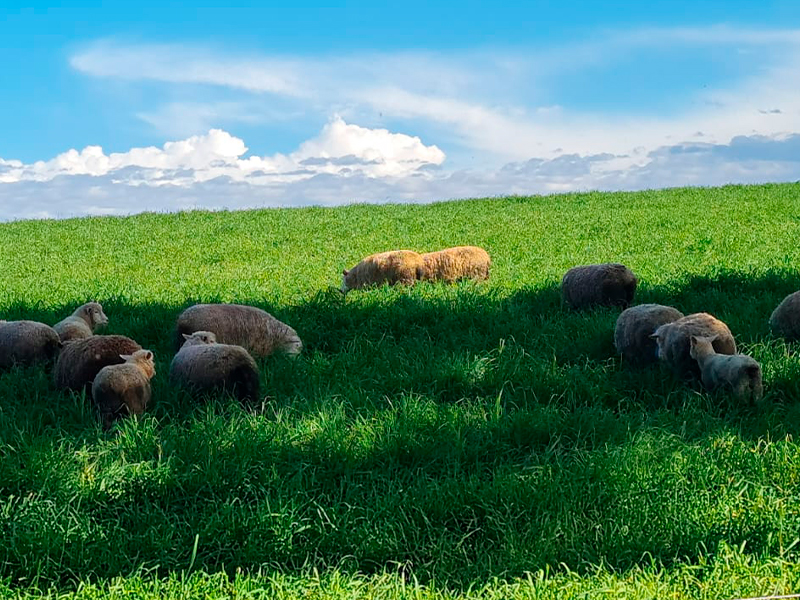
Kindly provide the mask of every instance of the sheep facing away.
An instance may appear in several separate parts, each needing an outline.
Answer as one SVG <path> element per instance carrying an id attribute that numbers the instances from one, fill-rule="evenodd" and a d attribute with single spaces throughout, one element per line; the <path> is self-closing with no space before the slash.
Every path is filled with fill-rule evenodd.
<path id="1" fill-rule="evenodd" d="M 423 268 L 419 278 L 423 280 L 434 281 L 442 281 L 453 283 L 465 279 L 480 281 L 488 279 L 491 263 L 490 256 L 484 249 L 474 246 L 458 246 L 434 252 L 422 254 Z"/>
<path id="2" fill-rule="evenodd" d="M 349 270 L 344 270 L 341 289 L 343 293 L 360 288 L 379 285 L 386 283 L 390 285 L 401 284 L 412 285 L 424 274 L 424 264 L 422 256 L 416 252 L 408 250 L 394 250 L 371 255 L 365 258 Z"/>
<path id="3" fill-rule="evenodd" d="M 717 336 L 716 334 L 709 337 L 691 335 L 690 340 L 690 356 L 697 361 L 701 374 L 701 379 L 704 386 L 711 392 L 724 388 L 731 390 L 736 398 L 740 400 L 752 399 L 759 402 L 763 395 L 762 372 L 759 363 L 750 356 L 739 354 L 730 355 L 718 354 L 714 351 L 713 343 Z"/>
<path id="4" fill-rule="evenodd" d="M 800 341 L 800 290 L 787 296 L 777 307 L 772 314 L 769 321 L 772 330 L 775 334 L 784 338 L 788 341 Z"/>
<path id="5" fill-rule="evenodd" d="M 651 336 L 660 326 L 681 319 L 685 315 L 673 307 L 657 304 L 642 304 L 624 310 L 617 319 L 614 335 L 614 345 L 624 361 L 635 366 L 643 366 L 658 361 L 657 343 Z"/>
<path id="6" fill-rule="evenodd" d="M 690 355 L 690 340 L 692 336 L 714 337 L 713 342 L 714 349 L 717 353 L 729 355 L 736 354 L 736 344 L 732 334 L 726 324 L 707 313 L 694 313 L 658 327 L 651 337 L 656 340 L 659 358 L 671 367 L 676 374 L 683 377 L 700 376 L 700 370 L 698 364 Z"/>
<path id="7" fill-rule="evenodd" d="M 296 331 L 263 310 L 252 306 L 232 304 L 199 304 L 188 308 L 181 313 L 177 320 L 175 338 L 175 350 L 178 351 L 184 344 L 186 335 L 190 335 L 197 331 L 210 331 L 214 334 L 219 343 L 241 346 L 254 355 L 260 357 L 266 357 L 277 351 L 292 355 L 298 355 L 302 349 L 302 343 Z"/>
<path id="8" fill-rule="evenodd" d="M 61 348 L 61 342 L 58 335 L 53 328 L 43 323 L 25 320 L 18 321 L 0 321 L 0 370 L 16 365 L 24 366 L 48 361 L 54 358 Z"/>
<path id="9" fill-rule="evenodd" d="M 88 338 L 75 340 L 65 344 L 54 367 L 54 383 L 57 388 L 68 389 L 80 392 L 84 388 L 90 394 L 92 382 L 100 370 L 105 366 L 120 364 L 124 362 L 120 355 L 132 354 L 142 349 L 140 345 L 130 338 L 119 335 L 94 335 Z"/>
<path id="10" fill-rule="evenodd" d="M 84 339 L 94 335 L 94 331 L 100 326 L 108 324 L 108 318 L 105 314 L 101 305 L 96 302 L 91 302 L 83 305 L 78 308 L 69 316 L 54 325 L 53 328 L 58 334 L 62 342 L 66 342 L 78 339 Z"/>
<path id="11" fill-rule="evenodd" d="M 616 263 L 606 263 L 594 265 L 579 266 L 569 269 L 562 279 L 561 287 L 564 301 L 572 308 L 578 310 L 586 309 L 598 306 L 618 306 L 626 309 L 633 300 L 637 284 L 637 279 L 633 272 L 624 265 Z"/>
<path id="12" fill-rule="evenodd" d="M 148 350 L 139 350 L 131 354 L 119 355 L 125 362 L 121 364 L 105 366 L 95 376 L 92 386 L 92 397 L 99 410 L 104 429 L 109 429 L 116 420 L 126 416 L 143 414 L 151 398 L 151 388 L 150 381 L 155 374 L 155 369 L 152 352 Z"/>
<path id="13" fill-rule="evenodd" d="M 198 331 L 190 335 L 184 334 L 185 342 L 173 359 L 170 367 L 169 378 L 172 383 L 189 389 L 198 394 L 214 389 L 222 389 L 229 390 L 242 402 L 258 400 L 260 381 L 257 365 L 251 355 L 241 346 L 217 343 L 215 335 L 207 331 Z"/>

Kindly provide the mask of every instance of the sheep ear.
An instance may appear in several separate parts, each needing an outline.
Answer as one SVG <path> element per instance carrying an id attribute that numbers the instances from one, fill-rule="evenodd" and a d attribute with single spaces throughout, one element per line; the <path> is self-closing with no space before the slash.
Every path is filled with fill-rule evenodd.
<path id="1" fill-rule="evenodd" d="M 343 270 L 342 274 L 345 276 L 347 276 L 349 272 L 349 271 L 345 269 L 346 270 Z"/>
<path id="2" fill-rule="evenodd" d="M 655 332 L 651 334 L 650 333 L 649 338 L 656 340 L 658 340 L 660 336 L 658 332 Z"/>
<path id="3" fill-rule="evenodd" d="M 717 333 L 713 335 L 708 337 L 709 342 L 713 343 L 713 342 L 719 338 L 719 333 Z"/>
<path id="4" fill-rule="evenodd" d="M 127 362 L 128 361 L 132 358 L 132 355 L 128 354 L 120 354 L 119 356 L 125 361 Z"/>
<path id="5" fill-rule="evenodd" d="M 698 340 L 697 336 L 693 335 L 691 336 L 690 337 L 690 343 L 692 346 L 696 346 L 698 341 Z"/>
<path id="6" fill-rule="evenodd" d="M 145 359 L 148 360 L 152 360 L 153 358 L 153 354 L 152 352 L 148 350 L 145 354 Z"/>
<path id="7" fill-rule="evenodd" d="M 189 334 L 183 333 L 182 335 L 185 340 L 186 340 L 190 339 L 191 335 Z"/>

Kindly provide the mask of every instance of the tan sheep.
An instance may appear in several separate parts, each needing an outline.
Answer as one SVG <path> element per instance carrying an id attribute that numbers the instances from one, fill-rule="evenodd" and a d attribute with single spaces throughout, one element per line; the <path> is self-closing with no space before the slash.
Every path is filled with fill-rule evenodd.
<path id="1" fill-rule="evenodd" d="M 578 310 L 586 309 L 597 306 L 619 306 L 626 309 L 633 300 L 637 283 L 637 279 L 633 272 L 624 265 L 615 263 L 602 264 L 572 267 L 563 277 L 561 286 L 564 301 L 572 308 Z"/>
<path id="2" fill-rule="evenodd" d="M 770 326 L 774 333 L 784 338 L 789 341 L 800 341 L 800 291 L 789 295 L 779 304 L 770 317 Z"/>
<path id="3" fill-rule="evenodd" d="M 258 357 L 266 357 L 277 351 L 292 355 L 298 355 L 302 349 L 302 342 L 294 329 L 280 321 L 265 311 L 256 307 L 233 304 L 198 304 L 183 311 L 177 320 L 175 340 L 175 349 L 179 350 L 184 345 L 184 336 L 199 331 L 209 331 L 214 333 L 219 343 L 242 346 L 249 352 Z"/>
<path id="4" fill-rule="evenodd" d="M 155 374 L 155 369 L 152 351 L 146 350 L 139 350 L 131 354 L 125 354 L 120 356 L 125 362 L 121 364 L 105 366 L 95 376 L 92 387 L 92 396 L 100 412 L 101 419 L 104 429 L 108 429 L 117 420 L 125 416 L 143 414 L 151 398 L 151 388 L 150 381 Z"/>
<path id="5" fill-rule="evenodd" d="M 704 386 L 711 392 L 724 388 L 731 390 L 734 396 L 740 400 L 751 399 L 759 402 L 763 395 L 762 372 L 759 363 L 750 356 L 739 354 L 729 355 L 716 353 L 712 344 L 718 335 L 713 335 L 709 337 L 691 335 L 690 340 L 690 356 L 697 361 L 701 374 L 701 379 Z"/>
<path id="6" fill-rule="evenodd" d="M 413 251 L 407 250 L 396 250 L 371 255 L 365 258 L 349 270 L 344 270 L 341 289 L 343 293 L 360 288 L 379 285 L 386 283 L 390 285 L 400 284 L 413 285 L 422 275 L 424 271 L 424 263 L 421 255 Z"/>
<path id="7" fill-rule="evenodd" d="M 62 342 L 66 342 L 74 340 L 87 338 L 93 335 L 95 330 L 100 326 L 108 324 L 108 318 L 105 314 L 101 305 L 96 302 L 90 302 L 76 309 L 70 316 L 55 324 L 53 328 L 58 334 Z"/>
<path id="8" fill-rule="evenodd" d="M 683 313 L 672 307 L 658 304 L 642 304 L 624 310 L 617 319 L 614 335 L 614 343 L 617 350 L 622 356 L 625 361 L 635 366 L 641 366 L 656 362 L 658 359 L 656 342 L 651 336 L 660 326 L 677 320 L 683 317 Z"/>
<path id="9" fill-rule="evenodd" d="M 424 268 L 419 279 L 431 281 L 444 281 L 448 283 L 453 283 L 465 279 L 480 281 L 488 279 L 491 262 L 489 254 L 482 248 L 474 246 L 459 246 L 433 252 L 421 254 Z"/>
<path id="10" fill-rule="evenodd" d="M 713 346 L 717 353 L 729 355 L 736 354 L 736 343 L 729 329 L 726 324 L 707 313 L 694 313 L 681 318 L 673 322 L 659 326 L 651 336 L 656 340 L 659 359 L 669 365 L 677 375 L 684 377 L 699 376 L 700 370 L 696 361 L 690 356 L 690 336 L 699 336 L 714 337 Z"/>
<path id="11" fill-rule="evenodd" d="M 98 372 L 105 366 L 120 364 L 124 362 L 120 355 L 132 354 L 142 349 L 140 345 L 128 337 L 117 335 L 94 335 L 88 338 L 75 340 L 65 344 L 56 362 L 54 370 L 54 382 L 57 388 L 68 389 L 79 391 L 86 389 L 87 393 L 91 393 L 91 384 Z"/>
<path id="12" fill-rule="evenodd" d="M 33 321 L 21 320 L 19 321 L 0 321 L 0 369 L 8 368 L 16 364 L 21 366 L 44 362 L 53 359 L 62 346 L 57 333 L 48 325 Z"/>
<path id="13" fill-rule="evenodd" d="M 185 342 L 173 359 L 170 368 L 169 376 L 171 383 L 188 388 L 199 394 L 215 389 L 226 389 L 232 392 L 241 402 L 258 400 L 260 381 L 257 365 L 251 355 L 242 346 L 217 343 L 215 335 L 207 331 L 198 331 L 190 335 L 184 334 Z"/>

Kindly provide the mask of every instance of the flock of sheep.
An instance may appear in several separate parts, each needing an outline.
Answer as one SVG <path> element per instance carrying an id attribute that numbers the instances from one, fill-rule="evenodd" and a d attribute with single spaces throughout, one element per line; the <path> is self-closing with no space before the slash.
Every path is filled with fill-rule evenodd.
<path id="1" fill-rule="evenodd" d="M 599 306 L 617 306 L 624 309 L 616 323 L 614 344 L 625 361 L 638 366 L 662 360 L 682 376 L 699 376 L 709 391 L 728 387 L 738 398 L 762 398 L 761 366 L 751 357 L 736 353 L 736 344 L 728 326 L 708 313 L 685 315 L 675 308 L 651 303 L 631 307 L 638 279 L 625 265 L 611 263 L 571 268 L 565 275 L 561 285 L 564 302 L 577 311 Z M 99 411 L 104 428 L 109 428 L 121 416 L 143 414 L 151 397 L 150 381 L 155 374 L 153 353 L 124 335 L 95 335 L 96 328 L 109 323 L 101 305 L 91 301 L 54 326 L 28 320 L 0 322 L 0 369 L 55 360 L 52 377 L 57 388 L 89 392 Z M 232 304 L 201 304 L 189 307 L 178 316 L 175 331 L 175 355 L 170 366 L 169 381 L 198 395 L 225 388 L 242 401 L 257 400 L 260 388 L 259 370 L 253 356 L 261 358 L 280 351 L 292 356 L 302 352 L 302 342 L 295 330 L 257 307 Z M 473 246 L 462 246 L 425 254 L 402 249 L 367 256 L 350 270 L 343 270 L 342 292 L 383 284 L 413 284 L 417 281 L 487 280 L 491 264 L 487 251 Z M 790 340 L 800 340 L 800 291 L 790 295 L 776 308 L 769 321 L 774 332 Z"/>

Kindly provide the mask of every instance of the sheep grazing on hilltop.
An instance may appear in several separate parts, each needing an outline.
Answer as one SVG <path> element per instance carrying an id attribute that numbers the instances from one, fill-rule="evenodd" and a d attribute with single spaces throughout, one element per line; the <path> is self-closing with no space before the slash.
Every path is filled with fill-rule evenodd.
<path id="1" fill-rule="evenodd" d="M 198 331 L 190 335 L 184 334 L 185 342 L 172 361 L 169 374 L 170 380 L 174 384 L 182 386 L 201 394 L 209 390 L 222 388 L 231 391 L 241 402 L 258 400 L 260 384 L 258 368 L 252 356 L 242 346 L 217 343 L 215 335 L 207 331 Z"/>
<path id="2" fill-rule="evenodd" d="M 277 351 L 292 355 L 298 355 L 302 349 L 302 342 L 294 329 L 280 321 L 262 309 L 250 306 L 231 304 L 199 304 L 188 308 L 180 314 L 177 320 L 175 339 L 175 349 L 179 350 L 184 344 L 186 335 L 190 335 L 197 331 L 209 331 L 214 333 L 219 343 L 241 346 L 254 355 L 260 357 L 266 357 Z"/>
<path id="3" fill-rule="evenodd" d="M 586 309 L 597 306 L 618 306 L 626 309 L 633 300 L 637 283 L 637 279 L 633 272 L 624 265 L 615 263 L 601 264 L 573 267 L 563 277 L 561 286 L 564 301 L 572 308 L 578 310 Z"/>
<path id="4" fill-rule="evenodd" d="M 703 337 L 713 337 L 713 346 L 715 351 L 721 354 L 731 355 L 736 354 L 736 344 L 732 335 L 726 324 L 707 313 L 695 313 L 683 317 L 672 322 L 659 326 L 651 337 L 656 340 L 659 359 L 669 365 L 677 375 L 684 377 L 699 376 L 700 370 L 697 363 L 690 355 L 690 340 L 692 336 Z"/>
<path id="5" fill-rule="evenodd" d="M 788 295 L 778 306 L 771 315 L 769 322 L 773 332 L 789 341 L 800 341 L 800 291 Z"/>
<path id="6" fill-rule="evenodd" d="M 448 283 L 452 283 L 465 279 L 480 281 L 488 279 L 491 262 L 489 254 L 483 248 L 472 246 L 459 246 L 438 251 L 422 254 L 423 268 L 420 279 L 431 281 L 444 281 Z"/>
<path id="7" fill-rule="evenodd" d="M 140 345 L 128 337 L 117 335 L 94 335 L 90 337 L 72 341 L 64 345 L 54 367 L 54 382 L 56 387 L 78 391 L 85 389 L 90 394 L 93 380 L 101 369 L 106 366 L 120 364 L 124 362 L 120 355 L 132 354 L 142 349 Z"/>
<path id="8" fill-rule="evenodd" d="M 625 361 L 635 366 L 641 366 L 656 362 L 658 358 L 656 341 L 650 336 L 662 325 L 673 322 L 683 317 L 683 313 L 672 307 L 656 304 L 642 304 L 624 310 L 617 319 L 614 335 L 614 343 L 617 350 Z"/>
<path id="9" fill-rule="evenodd" d="M 33 321 L 21 320 L 19 321 L 0 321 L 0 369 L 8 368 L 14 365 L 24 366 L 47 361 L 53 359 L 59 351 L 61 344 L 58 334 L 48 325 Z"/>
<path id="10" fill-rule="evenodd" d="M 66 342 L 79 339 L 84 339 L 94 335 L 94 331 L 100 326 L 108 324 L 108 318 L 105 314 L 101 305 L 96 302 L 91 302 L 81 306 L 74 311 L 71 315 L 54 325 L 53 328 L 58 334 L 62 342 Z"/>
<path id="11" fill-rule="evenodd" d="M 691 335 L 690 340 L 690 356 L 697 361 L 701 374 L 701 379 L 704 386 L 711 392 L 724 388 L 731 390 L 734 396 L 740 400 L 751 399 L 759 402 L 763 395 L 762 372 L 759 363 L 750 356 L 739 354 L 729 355 L 716 353 L 713 344 L 717 336 L 713 335 L 709 337 Z"/>
<path id="12" fill-rule="evenodd" d="M 92 397 L 100 412 L 101 419 L 104 429 L 110 428 L 116 420 L 126 416 L 143 414 L 151 398 L 151 388 L 150 381 L 155 374 L 155 369 L 152 352 L 148 350 L 139 350 L 131 354 L 120 355 L 125 362 L 121 364 L 105 366 L 95 376 L 92 386 Z"/>
<path id="13" fill-rule="evenodd" d="M 370 255 L 362 260 L 350 270 L 344 270 L 341 289 L 342 293 L 369 286 L 376 286 L 385 283 L 390 285 L 401 284 L 412 285 L 424 274 L 424 263 L 421 254 L 408 250 L 396 250 Z"/>

